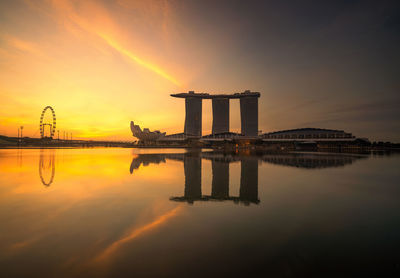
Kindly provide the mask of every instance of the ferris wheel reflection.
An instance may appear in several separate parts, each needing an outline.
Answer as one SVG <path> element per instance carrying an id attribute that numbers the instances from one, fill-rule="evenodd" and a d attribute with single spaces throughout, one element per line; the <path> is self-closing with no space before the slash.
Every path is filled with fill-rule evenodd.
<path id="1" fill-rule="evenodd" d="M 40 151 L 39 164 L 39 174 L 42 184 L 46 186 L 47 187 L 51 185 L 54 179 L 55 173 L 55 150 L 49 149 L 41 149 Z"/>

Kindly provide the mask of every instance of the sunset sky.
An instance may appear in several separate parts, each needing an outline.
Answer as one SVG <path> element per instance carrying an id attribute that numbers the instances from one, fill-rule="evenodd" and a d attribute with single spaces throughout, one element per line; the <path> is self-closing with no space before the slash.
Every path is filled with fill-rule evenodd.
<path id="1" fill-rule="evenodd" d="M 174 133 L 183 132 L 184 116 L 184 100 L 170 97 L 171 93 L 187 92 L 232 93 L 248 90 L 260 92 L 259 113 L 259 129 L 265 132 L 304 127 L 341 129 L 372 140 L 400 141 L 400 1 L 176 1 L 172 0 L 142 1 L 117 0 L 113 1 L 33 0 L 0 0 L 0 135 L 17 136 L 18 126 L 24 126 L 24 136 L 39 137 L 39 123 L 41 111 L 48 105 L 54 107 L 57 118 L 57 130 L 71 132 L 74 138 L 88 138 L 118 140 L 133 140 L 128 123 L 132 120 L 143 127 Z M 212 119 L 210 101 L 203 101 L 203 134 L 210 134 Z M 231 100 L 231 131 L 240 131 L 239 101 Z"/>

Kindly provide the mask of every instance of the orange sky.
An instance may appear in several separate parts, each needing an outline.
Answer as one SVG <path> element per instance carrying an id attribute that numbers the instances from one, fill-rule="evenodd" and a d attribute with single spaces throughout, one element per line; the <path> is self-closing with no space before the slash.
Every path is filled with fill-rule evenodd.
<path id="1" fill-rule="evenodd" d="M 73 138 L 91 138 L 115 140 L 133 140 L 128 124 L 132 120 L 143 127 L 174 133 L 183 131 L 184 117 L 184 104 L 182 99 L 171 98 L 169 94 L 187 91 L 228 93 L 241 92 L 247 89 L 261 92 L 260 107 L 260 129 L 264 131 L 304 127 L 316 127 L 342 129 L 364 137 L 400 138 L 398 133 L 393 134 L 393 129 L 398 127 L 398 123 L 388 122 L 386 118 L 397 111 L 392 105 L 399 102 L 392 92 L 382 95 L 380 88 L 370 92 L 374 87 L 367 84 L 361 86 L 356 76 L 349 82 L 350 75 L 337 68 L 337 59 L 329 56 L 329 62 L 321 59 L 322 67 L 315 62 L 319 53 L 311 48 L 305 50 L 299 43 L 297 26 L 302 26 L 304 32 L 309 30 L 302 16 L 282 12 L 280 17 L 273 16 L 275 7 L 253 7 L 251 11 L 233 5 L 167 0 L 139 1 L 119 0 L 112 1 L 87 0 L 17 0 L 0 3 L 0 134 L 16 137 L 18 126 L 23 125 L 25 136 L 38 137 L 40 113 L 47 104 L 54 108 L 57 118 L 57 129 L 73 134 Z M 209 133 L 212 123 L 210 102 L 206 100 L 203 104 L 203 134 Z M 231 100 L 231 131 L 240 131 L 239 103 Z M 330 24 L 320 32 L 336 32 L 335 28 L 349 29 L 339 24 Z M 315 32 L 316 38 L 305 32 L 307 47 L 321 36 Z M 356 68 L 367 69 L 360 61 L 366 60 L 356 56 L 352 62 Z M 365 116 L 375 119 L 381 116 L 386 128 L 378 121 L 365 121 Z M 293 15 L 303 22 L 290 26 Z M 349 66 L 343 66 L 355 75 L 358 71 Z M 308 51 L 310 56 L 303 59 L 302 52 Z M 377 98 L 384 103 L 375 106 Z M 347 18 L 343 16 L 340 20 L 347 22 Z M 343 56 L 337 46 L 332 46 Z M 359 97 L 366 93 L 369 98 Z"/>
<path id="2" fill-rule="evenodd" d="M 0 92 L 2 100 L 2 110 L 0 115 L 1 127 L 0 134 L 15 135 L 18 126 L 23 125 L 26 136 L 39 136 L 38 125 L 41 111 L 47 105 L 51 105 L 56 111 L 58 130 L 72 132 L 74 137 L 93 137 L 115 139 L 131 139 L 129 128 L 129 121 L 134 120 L 151 127 L 161 126 L 171 131 L 179 129 L 179 124 L 167 124 L 181 120 L 171 112 L 179 108 L 167 95 L 184 87 L 184 82 L 188 80 L 189 75 L 184 76 L 176 63 L 165 59 L 154 46 L 155 42 L 168 45 L 168 30 L 159 29 L 169 22 L 169 16 L 161 5 L 146 6 L 131 4 L 125 5 L 124 0 L 114 4 L 114 13 L 110 12 L 101 3 L 94 1 L 24 1 L 16 4 L 15 13 L 8 16 L 9 26 L 4 26 L 0 34 L 1 42 L 0 55 L 2 67 L 0 73 Z M 123 22 L 139 12 L 142 16 L 133 30 L 125 27 Z M 163 30 L 156 34 L 146 35 L 144 21 L 152 21 L 154 30 Z M 169 57 L 173 58 L 175 54 L 167 49 Z M 169 101 L 168 110 L 161 104 Z M 165 108 L 159 112 L 160 105 Z"/>

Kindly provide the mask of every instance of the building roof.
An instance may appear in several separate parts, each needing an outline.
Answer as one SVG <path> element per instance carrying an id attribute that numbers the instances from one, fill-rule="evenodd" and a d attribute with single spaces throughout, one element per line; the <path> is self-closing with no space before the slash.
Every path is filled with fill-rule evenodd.
<path id="1" fill-rule="evenodd" d="M 201 137 L 204 138 L 211 138 L 221 136 L 237 136 L 241 135 L 241 134 L 233 132 L 223 132 L 221 133 L 209 134 Z"/>
<path id="2" fill-rule="evenodd" d="M 186 134 L 184 133 L 174 133 L 176 134 L 171 134 L 164 136 L 168 138 L 169 137 L 183 136 Z"/>
<path id="3" fill-rule="evenodd" d="M 258 92 L 252 92 L 248 90 L 245 91 L 240 93 L 226 94 L 213 94 L 213 95 L 206 93 L 195 93 L 194 91 L 190 91 L 187 93 L 183 93 L 171 94 L 172 97 L 183 98 L 198 98 L 205 99 L 224 98 L 233 99 L 237 98 L 252 97 L 260 97 L 260 93 Z"/>
<path id="4" fill-rule="evenodd" d="M 264 133 L 270 135 L 274 135 L 288 133 L 346 133 L 342 130 L 323 129 L 319 128 L 298 128 L 300 129 L 296 129 L 277 131 L 268 133 Z"/>

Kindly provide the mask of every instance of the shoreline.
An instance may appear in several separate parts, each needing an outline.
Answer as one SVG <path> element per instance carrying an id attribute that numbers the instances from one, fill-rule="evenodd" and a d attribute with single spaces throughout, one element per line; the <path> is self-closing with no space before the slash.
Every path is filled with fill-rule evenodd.
<path id="1" fill-rule="evenodd" d="M 326 153 L 349 154 L 362 154 L 385 153 L 400 153 L 400 149 L 396 148 L 375 148 L 371 147 L 367 148 L 329 148 L 307 149 L 278 149 L 249 147 L 229 148 L 215 148 L 207 146 L 201 147 L 173 146 L 104 146 L 99 145 L 95 146 L 0 146 L 0 150 L 20 150 L 27 149 L 25 150 L 46 149 L 114 149 L 116 148 L 127 149 L 183 149 L 189 151 L 197 150 L 201 151 L 206 150 L 217 152 L 230 153 L 247 153 L 251 154 L 262 153 L 319 153 Z"/>

